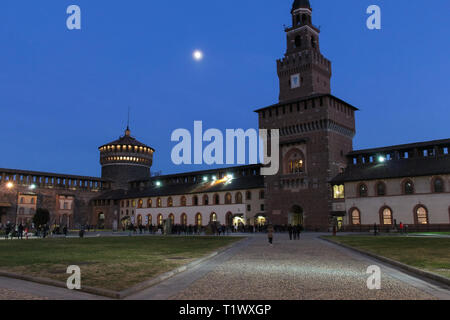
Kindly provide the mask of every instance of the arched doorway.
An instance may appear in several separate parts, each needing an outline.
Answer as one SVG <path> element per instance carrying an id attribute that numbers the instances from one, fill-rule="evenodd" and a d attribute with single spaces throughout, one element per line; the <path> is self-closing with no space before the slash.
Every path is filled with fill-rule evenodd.
<path id="1" fill-rule="evenodd" d="M 304 225 L 304 211 L 302 207 L 297 205 L 293 205 L 288 215 L 288 224 L 295 226 Z"/>
<path id="2" fill-rule="evenodd" d="M 102 212 L 101 211 L 98 215 L 97 226 L 98 229 L 104 229 L 105 227 L 105 214 Z"/>

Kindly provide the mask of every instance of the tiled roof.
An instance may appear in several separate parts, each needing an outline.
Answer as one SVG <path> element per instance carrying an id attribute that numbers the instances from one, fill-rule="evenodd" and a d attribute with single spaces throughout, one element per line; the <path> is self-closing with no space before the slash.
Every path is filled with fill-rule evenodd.
<path id="1" fill-rule="evenodd" d="M 345 171 L 334 178 L 331 182 L 332 184 L 356 181 L 374 180 L 383 179 L 402 178 L 418 176 L 430 176 L 446 174 L 450 174 L 450 156 L 440 156 L 438 157 L 426 157 L 395 160 L 388 160 L 382 163 L 377 163 L 354 165 L 350 165 Z"/>

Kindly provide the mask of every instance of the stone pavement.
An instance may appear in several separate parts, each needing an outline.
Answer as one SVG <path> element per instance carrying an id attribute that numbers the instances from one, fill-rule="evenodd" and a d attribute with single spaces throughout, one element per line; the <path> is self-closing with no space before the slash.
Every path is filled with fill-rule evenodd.
<path id="1" fill-rule="evenodd" d="M 192 269 L 177 275 L 157 285 L 129 297 L 127 299 L 144 300 L 160 300 L 171 299 L 180 300 L 221 299 L 244 300 L 251 299 L 260 300 L 343 299 L 442 299 L 450 300 L 450 290 L 422 280 L 355 252 L 319 239 L 320 234 L 307 233 L 298 241 L 289 241 L 286 234 L 275 234 L 274 246 L 268 246 L 266 235 L 257 234 Z M 93 295 L 17 280 L 0 277 L 0 299 L 102 299 Z M 382 271 L 381 290 L 368 290 L 366 283 L 369 276 L 366 272 L 369 265 L 379 265 Z"/>
<path id="2" fill-rule="evenodd" d="M 338 299 L 450 299 L 450 291 L 408 275 L 354 252 L 318 239 L 319 234 L 303 234 L 300 241 L 288 241 L 286 235 L 275 234 L 274 247 L 269 246 L 264 235 L 257 235 L 251 239 L 247 245 L 239 248 L 232 257 L 221 263 L 211 262 L 209 268 L 207 265 L 193 272 L 188 272 L 130 298 L 135 299 L 165 299 L 186 300 L 209 299 L 265 300 Z M 369 275 L 366 274 L 367 267 L 376 264 L 382 269 L 382 290 L 368 290 L 366 283 Z"/>

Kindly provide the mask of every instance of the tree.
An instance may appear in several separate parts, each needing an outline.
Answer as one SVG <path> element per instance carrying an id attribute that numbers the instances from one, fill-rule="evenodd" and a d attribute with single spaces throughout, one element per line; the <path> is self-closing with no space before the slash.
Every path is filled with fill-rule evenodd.
<path id="1" fill-rule="evenodd" d="M 49 222 L 50 218 L 50 214 L 48 210 L 46 209 L 38 208 L 40 209 L 37 209 L 35 214 L 33 218 L 33 222 L 35 225 L 37 227 L 45 225 Z"/>

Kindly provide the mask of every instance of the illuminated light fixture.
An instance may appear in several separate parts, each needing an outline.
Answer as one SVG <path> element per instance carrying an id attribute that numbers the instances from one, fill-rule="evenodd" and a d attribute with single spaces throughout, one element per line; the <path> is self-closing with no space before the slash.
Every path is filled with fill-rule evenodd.
<path id="1" fill-rule="evenodd" d="M 214 175 L 212 178 L 213 181 L 216 181 L 217 179 L 216 175 L 215 177 Z"/>
<path id="2" fill-rule="evenodd" d="M 161 186 L 161 182 L 159 181 L 157 181 L 156 184 L 157 187 L 160 187 Z"/>
<path id="3" fill-rule="evenodd" d="M 378 161 L 379 159 L 379 162 L 383 163 L 384 161 L 385 163 L 386 159 L 384 156 L 379 156 Z"/>
<path id="4" fill-rule="evenodd" d="M 204 176 L 203 179 L 204 182 L 208 182 L 208 180 L 209 180 L 207 176 Z"/>
<path id="5" fill-rule="evenodd" d="M 33 184 L 29 186 L 29 189 L 32 190 L 36 189 L 36 185 L 34 184 Z"/>
<path id="6" fill-rule="evenodd" d="M 226 178 L 229 180 L 231 180 L 235 177 L 231 174 L 229 174 L 229 176 L 228 174 Z"/>
<path id="7" fill-rule="evenodd" d="M 14 184 L 10 182 L 8 182 L 6 186 L 7 186 L 8 190 L 9 189 L 13 188 Z"/>

